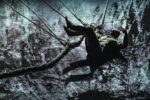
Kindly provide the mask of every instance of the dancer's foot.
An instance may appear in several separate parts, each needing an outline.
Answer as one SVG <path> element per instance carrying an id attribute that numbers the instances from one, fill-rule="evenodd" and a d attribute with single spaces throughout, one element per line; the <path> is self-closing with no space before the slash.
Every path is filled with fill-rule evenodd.
<path id="1" fill-rule="evenodd" d="M 75 32 L 69 28 L 65 26 L 64 25 L 64 29 L 68 35 L 69 36 L 76 36 L 79 35 L 75 33 L 77 32 Z"/>
<path id="2" fill-rule="evenodd" d="M 67 36 L 72 36 L 69 31 L 67 27 L 65 25 L 64 28 L 65 32 L 69 35 Z"/>
<path id="3" fill-rule="evenodd" d="M 69 28 L 73 25 L 72 24 L 68 19 L 66 16 L 65 18 L 67 26 L 67 28 Z"/>

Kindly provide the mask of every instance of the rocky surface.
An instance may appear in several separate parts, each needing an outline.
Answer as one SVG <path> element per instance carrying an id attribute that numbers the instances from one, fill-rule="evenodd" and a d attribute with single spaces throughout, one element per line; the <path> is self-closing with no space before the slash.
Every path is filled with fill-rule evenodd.
<path id="1" fill-rule="evenodd" d="M 118 99 L 125 99 L 129 100 L 136 99 L 142 99 L 144 100 L 149 98 L 150 84 L 150 77 L 149 73 L 150 69 L 150 34 L 149 17 L 150 7 L 149 0 L 118 0 L 114 1 L 110 0 L 103 31 L 105 33 L 109 32 L 108 30 L 114 29 L 121 26 L 127 29 L 129 37 L 129 47 L 122 51 L 122 52 L 128 60 L 128 63 L 121 62 L 120 60 L 112 60 L 100 67 L 106 68 L 102 73 L 108 76 L 108 80 L 105 84 L 101 82 L 102 79 L 101 72 L 99 69 L 94 73 L 93 78 L 86 81 L 72 82 L 65 86 L 65 82 L 61 80 L 62 78 L 69 77 L 69 75 L 77 75 L 90 72 L 89 67 L 79 68 L 72 71 L 65 75 L 62 75 L 62 70 L 70 65 L 68 63 L 84 59 L 86 55 L 84 42 L 78 47 L 72 50 L 52 68 L 40 72 L 36 72 L 29 74 L 0 80 L 0 99 L 9 100 L 77 100 L 99 100 L 100 97 L 107 100 Z M 1 1 L 0 2 L 0 22 L 1 20 L 0 29 L 0 72 L 6 72 L 10 70 L 14 70 L 21 67 L 34 66 L 47 63 L 59 54 L 63 47 L 58 41 L 38 27 L 29 21 L 28 21 L 10 8 Z M 65 4 L 79 16 L 82 20 L 88 24 L 95 23 L 101 24 L 102 15 L 105 5 L 105 0 L 82 0 L 78 1 L 74 0 L 64 0 Z M 48 7 L 40 0 L 26 0 L 26 2 L 50 27 L 56 34 L 59 37 L 68 41 L 75 41 L 79 38 L 71 38 L 67 36 L 63 29 L 63 25 L 65 25 L 64 19 Z M 18 0 L 6 0 L 20 12 L 32 20 L 39 25 L 43 27 L 44 26 L 40 20 L 27 8 Z M 68 17 L 71 21 L 77 24 L 80 24 L 70 13 L 58 0 L 54 1 L 49 0 L 49 3 L 57 9 L 64 15 Z"/>

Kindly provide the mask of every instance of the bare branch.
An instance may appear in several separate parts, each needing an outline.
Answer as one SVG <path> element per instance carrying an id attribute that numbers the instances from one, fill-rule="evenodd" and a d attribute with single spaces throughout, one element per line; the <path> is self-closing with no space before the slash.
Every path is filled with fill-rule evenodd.
<path id="1" fill-rule="evenodd" d="M 84 37 L 81 37 L 79 41 L 71 43 L 67 43 L 65 47 L 58 56 L 57 56 L 52 60 L 46 64 L 44 64 L 37 66 L 30 66 L 22 68 L 20 68 L 16 70 L 8 71 L 0 73 L 0 79 L 2 79 L 10 77 L 14 77 L 20 75 L 29 74 L 33 72 L 45 70 L 49 68 L 51 68 L 55 66 L 64 56 L 68 54 L 68 52 L 70 52 L 73 48 L 78 47 L 81 43 L 83 41 Z M 3 0 L 5 3 L 6 4 L 15 11 L 26 19 L 42 29 L 48 33 L 49 33 L 48 31 L 34 22 L 19 12 L 14 8 L 7 3 L 7 2 Z"/>
<path id="2" fill-rule="evenodd" d="M 37 66 L 32 66 L 21 68 L 19 69 L 6 72 L 0 73 L 0 79 L 8 78 L 9 77 L 13 77 L 26 74 L 31 74 L 33 72 L 46 70 L 46 69 L 54 67 L 64 56 L 68 54 L 69 51 L 76 47 L 80 45 L 80 44 L 84 38 L 82 38 L 84 37 L 80 38 L 80 40 L 76 42 L 71 43 L 66 45 L 64 49 L 62 50 L 60 54 L 57 55 L 59 56 L 57 56 L 52 60 L 46 64 L 41 65 Z"/>

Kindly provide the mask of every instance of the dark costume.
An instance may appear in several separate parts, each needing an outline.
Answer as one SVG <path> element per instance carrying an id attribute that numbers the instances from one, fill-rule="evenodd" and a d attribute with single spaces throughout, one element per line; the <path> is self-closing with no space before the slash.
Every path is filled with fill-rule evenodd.
<path id="1" fill-rule="evenodd" d="M 112 31 L 110 37 L 109 35 L 105 36 L 103 36 L 99 34 L 99 37 L 96 36 L 96 34 L 92 28 L 87 26 L 88 27 L 78 26 L 77 26 L 73 24 L 66 18 L 67 27 L 64 26 L 65 31 L 66 31 L 69 36 L 75 36 L 84 35 L 85 37 L 85 42 L 87 54 L 87 58 L 84 60 L 79 61 L 71 63 L 69 67 L 63 70 L 63 74 L 67 73 L 67 72 L 76 68 L 79 67 L 87 66 L 88 65 L 90 67 L 91 73 L 83 75 L 71 75 L 70 78 L 67 79 L 68 82 L 73 81 L 77 81 L 85 79 L 88 77 L 92 77 L 92 76 L 94 72 L 98 67 L 102 65 L 108 61 L 113 59 L 114 58 L 119 58 L 123 60 L 123 61 L 127 61 L 123 56 L 120 51 L 122 49 L 126 47 L 127 47 L 128 41 L 127 32 L 123 30 L 122 32 L 125 34 L 123 42 L 123 44 L 119 44 L 117 43 L 117 39 L 120 33 L 119 31 L 114 30 Z M 107 77 L 103 76 L 103 80 Z"/>

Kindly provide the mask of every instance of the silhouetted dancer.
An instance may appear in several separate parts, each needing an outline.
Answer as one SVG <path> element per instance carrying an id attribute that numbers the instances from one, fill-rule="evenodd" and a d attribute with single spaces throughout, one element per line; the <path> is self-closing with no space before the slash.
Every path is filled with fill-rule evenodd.
<path id="1" fill-rule="evenodd" d="M 94 28 L 96 29 L 86 26 L 88 27 L 86 27 L 75 25 L 68 20 L 66 16 L 66 20 L 67 26 L 68 27 L 64 26 L 64 29 L 69 36 L 77 36 L 84 35 L 85 37 L 85 42 L 87 54 L 87 56 L 85 60 L 83 60 L 71 63 L 69 67 L 63 70 L 63 74 L 65 74 L 70 71 L 76 68 L 80 67 L 89 66 L 91 71 L 91 73 L 82 75 L 71 75 L 68 79 L 67 77 L 66 83 L 68 83 L 74 81 L 78 81 L 88 79 L 92 77 L 94 72 L 98 67 L 102 65 L 108 61 L 109 61 L 115 58 L 118 58 L 126 62 L 127 62 L 126 58 L 121 54 L 120 50 L 127 47 L 128 43 L 128 39 L 127 32 L 124 30 L 118 31 L 120 30 L 112 30 L 110 35 L 108 35 L 102 36 L 100 33 L 98 38 L 96 35 L 98 33 L 95 33 L 98 27 Z M 118 43 L 117 39 L 121 33 L 121 31 L 124 35 L 123 43 L 122 44 Z M 107 77 L 102 74 L 103 80 L 103 82 L 107 82 Z M 102 68 L 99 69 L 102 70 Z"/>

